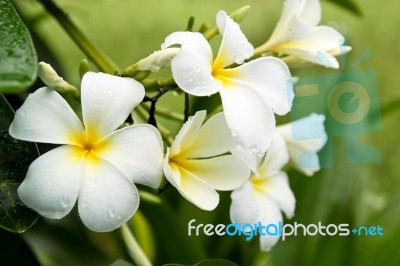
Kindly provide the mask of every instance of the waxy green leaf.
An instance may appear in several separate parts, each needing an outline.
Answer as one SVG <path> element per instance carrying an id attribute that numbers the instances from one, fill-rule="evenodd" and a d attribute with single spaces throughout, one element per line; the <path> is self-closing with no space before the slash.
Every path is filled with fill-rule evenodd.
<path id="1" fill-rule="evenodd" d="M 18 197 L 17 192 L 18 187 L 25 177 L 29 166 L 34 159 L 39 155 L 37 148 L 35 144 L 16 140 L 9 135 L 8 130 L 14 116 L 14 112 L 2 94 L 0 94 L 0 227 L 13 232 L 22 232 L 31 226 L 37 220 L 38 216 L 36 213 L 24 206 Z"/>
<path id="2" fill-rule="evenodd" d="M 32 84 L 36 80 L 38 59 L 29 33 L 14 8 L 8 0 L 0 0 L 0 93 L 16 93 L 24 90 Z"/>

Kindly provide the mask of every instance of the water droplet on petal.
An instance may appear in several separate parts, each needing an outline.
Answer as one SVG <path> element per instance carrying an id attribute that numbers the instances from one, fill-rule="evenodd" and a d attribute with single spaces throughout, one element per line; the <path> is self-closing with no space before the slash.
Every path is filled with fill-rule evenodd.
<path id="1" fill-rule="evenodd" d="M 110 218 L 114 218 L 116 214 L 115 209 L 110 209 L 109 208 L 108 213 L 110 217 Z"/>
<path id="2" fill-rule="evenodd" d="M 250 154 L 256 154 L 258 152 L 257 149 L 251 148 L 248 150 Z"/>
<path id="3" fill-rule="evenodd" d="M 70 207 L 72 203 L 69 198 L 65 195 L 64 194 L 60 200 L 60 203 L 62 207 L 66 209 Z"/>
<path id="4" fill-rule="evenodd" d="M 232 131 L 231 134 L 233 137 L 237 137 L 238 136 L 238 132 L 234 131 Z"/>
<path id="5" fill-rule="evenodd" d="M 264 157 L 265 153 L 266 152 L 259 152 L 257 153 L 259 157 Z"/>
<path id="6" fill-rule="evenodd" d="M 81 208 L 87 208 L 88 205 L 87 202 L 81 202 L 80 205 Z"/>

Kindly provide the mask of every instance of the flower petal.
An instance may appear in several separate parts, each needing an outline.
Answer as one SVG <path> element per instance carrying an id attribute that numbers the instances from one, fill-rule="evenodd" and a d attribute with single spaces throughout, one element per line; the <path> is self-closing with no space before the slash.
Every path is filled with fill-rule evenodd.
<path id="1" fill-rule="evenodd" d="M 244 161 L 251 170 L 256 176 L 259 176 L 258 171 L 258 167 L 260 164 L 263 158 L 264 157 L 257 155 L 259 154 L 252 153 L 247 150 L 246 150 L 241 146 L 235 146 L 231 151 L 231 153 L 239 158 Z"/>
<path id="2" fill-rule="evenodd" d="M 263 57 L 244 64 L 236 68 L 235 74 L 232 78 L 245 84 L 257 91 L 270 106 L 275 113 L 279 115 L 283 115 L 289 112 L 291 108 L 294 95 L 290 72 L 286 64 L 280 59 L 272 57 Z"/>
<path id="3" fill-rule="evenodd" d="M 210 46 L 202 34 L 193 32 L 176 32 L 168 35 L 162 46 L 163 49 L 179 43 L 181 46 L 180 50 L 176 56 L 172 59 L 171 64 L 172 73 L 175 81 L 182 90 L 196 96 L 205 96 L 214 94 L 219 91 L 222 85 L 216 82 L 211 74 L 212 52 Z"/>
<path id="4" fill-rule="evenodd" d="M 130 178 L 133 182 L 149 186 L 153 188 L 158 188 L 161 182 L 162 176 L 163 154 L 163 146 L 161 137 L 158 131 L 151 125 L 133 125 L 114 132 L 105 138 L 100 145 L 100 150 L 96 149 L 96 155 L 112 164 L 114 166 L 126 176 Z"/>
<path id="5" fill-rule="evenodd" d="M 332 50 L 341 46 L 344 41 L 344 37 L 337 31 L 331 27 L 325 26 L 311 27 L 297 18 L 293 18 L 289 25 L 291 34 L 285 34 L 280 41 L 281 44 L 277 46 L 276 51 L 296 56 L 305 60 L 318 64 L 334 68 L 338 68 L 338 62 L 328 51 Z"/>
<path id="6" fill-rule="evenodd" d="M 298 13 L 300 18 L 305 21 L 310 25 L 312 26 L 316 26 L 319 24 L 321 17 L 321 9 L 320 0 L 303 0 L 303 8 L 300 13 Z"/>
<path id="7" fill-rule="evenodd" d="M 280 172 L 266 179 L 264 188 L 262 188 L 265 200 L 271 199 L 275 201 L 275 202 L 288 218 L 292 218 L 294 214 L 295 206 L 295 201 L 296 203 L 295 197 L 289 185 L 288 177 L 285 172 Z"/>
<path id="8" fill-rule="evenodd" d="M 253 191 L 253 187 L 251 182 L 246 182 L 246 183 L 231 193 L 231 197 L 232 201 L 230 208 L 230 218 L 232 222 L 237 222 L 241 224 L 255 224 L 259 222 L 261 213 L 262 212 L 260 203 Z"/>
<path id="9" fill-rule="evenodd" d="M 181 176 L 181 182 L 180 187 L 176 187 L 182 196 L 195 205 L 201 209 L 210 211 L 216 208 L 219 202 L 219 197 L 218 193 L 205 182 L 200 179 L 184 169 L 184 168 L 179 167 L 180 172 Z"/>
<path id="10" fill-rule="evenodd" d="M 251 57 L 254 52 L 254 46 L 250 43 L 242 32 L 238 23 L 228 16 L 225 11 L 219 11 L 217 14 L 217 24 L 219 31 L 223 36 L 220 48 L 217 57 L 215 61 L 219 63 L 219 67 L 224 68 L 234 63 L 241 64 L 247 59 Z"/>
<path id="11" fill-rule="evenodd" d="M 270 200 L 266 200 L 262 202 L 261 213 L 261 223 L 264 225 L 274 224 L 277 225 L 283 220 L 281 212 L 279 208 L 274 201 Z M 280 237 L 278 236 L 272 236 L 267 234 L 264 236 L 260 236 L 260 247 L 262 251 L 269 251 L 278 241 Z"/>
<path id="12" fill-rule="evenodd" d="M 18 195 L 22 202 L 27 206 L 33 209 L 41 215 L 48 218 L 59 219 L 68 214 L 73 207 L 78 196 L 83 175 L 83 152 L 79 153 L 79 149 L 66 145 L 54 149 L 42 155 L 33 162 L 29 168 L 25 179 L 18 188 Z"/>
<path id="13" fill-rule="evenodd" d="M 79 193 L 78 208 L 80 216 L 84 224 L 90 229 L 97 232 L 106 232 L 114 230 L 129 220 L 139 207 L 139 197 L 138 192 L 134 184 L 120 171 L 106 161 L 99 158 L 93 158 L 94 161 L 86 161 L 84 169 L 84 178 L 81 189 Z"/>
<path id="14" fill-rule="evenodd" d="M 235 156 L 231 155 L 224 156 L 216 157 L 208 159 L 192 160 L 188 160 L 180 161 L 180 167 L 182 167 L 193 175 L 202 180 L 212 187 L 214 189 L 226 191 L 235 189 L 242 185 L 250 176 L 250 170 L 243 161 Z"/>
<path id="15" fill-rule="evenodd" d="M 165 157 L 163 167 L 164 174 L 166 178 L 174 187 L 179 188 L 181 185 L 181 174 L 179 169 L 176 165 L 175 163 L 169 161 L 170 153 L 170 148 L 167 148 L 166 156 Z"/>
<path id="16" fill-rule="evenodd" d="M 56 92 L 44 86 L 28 96 L 28 97 L 22 106 L 17 111 L 14 120 L 11 125 L 9 131 L 10 135 L 18 139 L 35 142 L 59 144 L 75 144 L 73 136 L 83 134 L 84 130 L 82 124 L 77 116 L 65 100 Z"/>
<path id="17" fill-rule="evenodd" d="M 133 79 L 114 76 L 109 74 L 88 72 L 83 77 L 81 85 L 82 94 L 81 98 L 82 104 L 82 112 L 84 124 L 87 131 L 101 139 L 119 127 L 126 119 L 134 107 L 140 103 L 144 97 L 144 88 L 142 84 Z"/>
<path id="18" fill-rule="evenodd" d="M 327 140 L 327 135 L 324 126 L 325 115 L 312 114 L 311 115 L 288 124 L 277 127 L 277 132 L 285 139 L 291 162 L 295 168 L 309 176 L 313 175 L 314 172 L 320 170 L 319 161 L 317 153 L 325 144 Z"/>
<path id="19" fill-rule="evenodd" d="M 224 113 L 220 112 L 212 117 L 204 123 L 192 138 L 188 142 L 186 145 L 191 147 L 186 151 L 184 156 L 187 158 L 199 158 L 210 157 L 225 153 L 232 149 L 234 146 L 233 138 L 231 133 L 226 123 Z"/>
<path id="20" fill-rule="evenodd" d="M 275 118 L 272 111 L 267 102 L 266 103 L 260 94 L 245 84 L 240 83 L 236 81 L 233 81 L 220 92 L 226 120 L 227 124 L 230 129 L 232 134 L 237 142 L 246 149 L 254 153 L 265 153 L 274 133 L 275 125 Z"/>
<path id="21" fill-rule="evenodd" d="M 275 133 L 266 153 L 264 160 L 261 163 L 258 168 L 258 172 L 261 176 L 268 177 L 277 173 L 289 162 L 289 156 L 284 139 L 280 135 Z"/>
<path id="22" fill-rule="evenodd" d="M 185 122 L 179 132 L 176 136 L 174 141 L 171 146 L 171 152 L 170 157 L 172 157 L 178 154 L 179 153 L 184 153 L 187 149 L 191 149 L 190 145 L 194 136 L 196 135 L 200 128 L 203 122 L 206 117 L 207 112 L 203 110 L 202 111 L 198 111 Z"/>

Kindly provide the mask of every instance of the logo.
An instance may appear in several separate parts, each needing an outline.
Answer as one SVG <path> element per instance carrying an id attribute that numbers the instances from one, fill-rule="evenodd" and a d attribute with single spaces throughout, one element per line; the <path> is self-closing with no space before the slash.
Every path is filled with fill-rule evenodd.
<path id="1" fill-rule="evenodd" d="M 333 224 L 323 225 L 321 221 L 316 224 L 311 224 L 305 225 L 300 223 L 294 222 L 294 224 L 283 224 L 282 222 L 267 224 L 263 224 L 259 222 L 255 224 L 242 224 L 235 222 L 227 225 L 223 224 L 219 224 L 215 225 L 211 224 L 195 224 L 197 219 L 193 219 L 188 222 L 188 236 L 198 236 L 201 234 L 208 236 L 218 235 L 219 236 L 245 236 L 247 241 L 251 240 L 254 236 L 268 236 L 281 237 L 283 242 L 289 236 L 296 236 L 300 235 L 305 236 L 314 236 L 318 235 L 323 236 L 348 236 L 352 233 L 357 236 L 383 236 L 383 229 L 380 225 L 374 226 L 361 226 L 350 230 L 350 225 L 346 223 L 338 224 L 339 225 Z"/>

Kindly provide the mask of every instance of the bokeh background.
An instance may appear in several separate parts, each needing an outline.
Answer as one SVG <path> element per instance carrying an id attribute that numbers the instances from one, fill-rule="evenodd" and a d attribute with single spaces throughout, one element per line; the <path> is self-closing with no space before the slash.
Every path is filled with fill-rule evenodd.
<path id="1" fill-rule="evenodd" d="M 193 264 L 205 258 L 225 258 L 241 265 L 400 265 L 399 241 L 400 237 L 400 147 L 398 138 L 400 111 L 399 65 L 400 21 L 400 1 L 354 0 L 360 14 L 351 11 L 332 1 L 322 1 L 322 24 L 336 27 L 346 38 L 346 42 L 354 49 L 340 60 L 341 70 L 332 70 L 317 66 L 292 70 L 292 74 L 301 78 L 355 71 L 372 70 L 376 75 L 378 96 L 373 99 L 379 103 L 380 111 L 363 122 L 365 127 L 377 129 L 359 135 L 359 142 L 374 146 L 380 153 L 379 161 L 374 163 L 350 163 L 347 156 L 346 136 L 333 138 L 333 167 L 323 169 L 312 177 L 305 177 L 293 170 L 289 172 L 291 186 L 297 198 L 296 215 L 289 223 L 349 223 L 351 227 L 380 225 L 383 229 L 384 236 L 326 236 L 290 237 L 285 241 L 280 241 L 269 253 L 260 253 L 257 239 L 248 242 L 242 237 L 187 237 L 187 222 L 194 218 L 199 223 L 229 223 L 229 193 L 221 193 L 221 203 L 214 212 L 205 212 L 188 203 L 171 187 L 160 195 L 164 203 L 157 205 L 143 202 L 138 213 L 134 217 L 131 224 L 140 243 L 149 257 L 158 265 L 171 262 Z M 229 13 L 245 5 L 251 6 L 248 16 L 241 24 L 242 30 L 255 47 L 267 40 L 280 15 L 283 0 L 146 0 L 85 0 L 57 0 L 57 4 L 64 10 L 90 40 L 122 69 L 134 63 L 158 49 L 169 33 L 185 29 L 189 15 L 195 17 L 195 30 L 203 21 L 215 26 L 215 14 L 222 9 Z M 94 233 L 84 229 L 75 211 L 65 219 L 58 221 L 41 219 L 31 228 L 19 236 L 0 230 L 0 251 L 8 265 L 107 265 L 120 258 L 130 261 L 119 231 L 103 234 Z M 67 81 L 79 87 L 78 65 L 86 57 L 51 16 L 47 14 L 37 1 L 14 0 L 14 4 L 32 34 L 40 60 L 51 63 Z M 183 112 L 183 96 L 171 95 L 162 98 L 161 105 Z M 212 40 L 214 50 L 219 46 L 220 37 Z M 177 123 L 168 123 L 175 132 L 181 125 Z M 208 101 L 203 101 L 194 106 L 207 105 Z M 278 120 L 282 122 L 290 120 L 288 116 Z M 159 75 L 169 75 L 167 71 Z"/>

